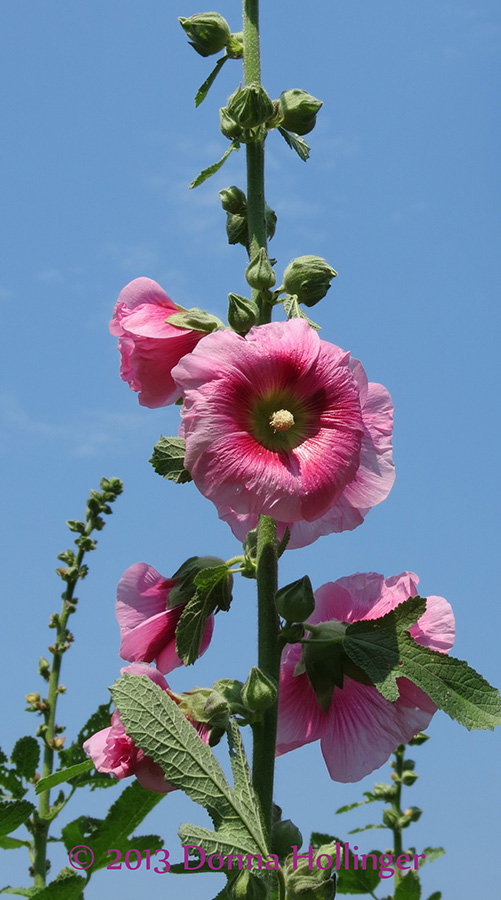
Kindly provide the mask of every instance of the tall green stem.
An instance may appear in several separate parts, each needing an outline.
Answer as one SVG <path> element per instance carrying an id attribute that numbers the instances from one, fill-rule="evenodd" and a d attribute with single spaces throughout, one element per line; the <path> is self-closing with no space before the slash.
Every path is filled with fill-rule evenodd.
<path id="1" fill-rule="evenodd" d="M 278 683 L 280 660 L 280 651 L 277 640 L 279 627 L 279 621 L 274 602 L 277 586 L 277 553 L 276 522 L 268 517 L 260 515 L 258 526 L 257 561 L 258 621 L 258 667 L 268 676 Z M 267 831 L 271 831 L 277 715 L 277 702 L 264 713 L 263 721 L 253 727 L 253 784 L 260 802 Z M 264 127 L 252 142 L 246 143 L 247 177 L 247 206 L 250 252 L 251 259 L 258 253 L 259 249 L 267 247 L 264 176 L 264 144 L 266 133 Z M 259 36 L 259 0 L 243 0 L 244 74 L 245 85 L 261 84 L 260 45 Z M 258 291 L 252 291 L 259 310 L 258 324 L 265 324 L 271 320 L 271 306 Z"/>
<path id="2" fill-rule="evenodd" d="M 397 777 L 396 782 L 395 795 L 392 804 L 392 809 L 400 819 L 402 815 L 401 804 L 402 780 L 405 745 L 400 745 L 395 752 L 395 773 Z M 402 826 L 396 825 L 392 828 L 394 845 L 393 849 L 396 860 L 402 853 Z M 402 878 L 401 872 L 398 867 L 395 868 L 394 879 L 395 889 L 397 888 Z"/>

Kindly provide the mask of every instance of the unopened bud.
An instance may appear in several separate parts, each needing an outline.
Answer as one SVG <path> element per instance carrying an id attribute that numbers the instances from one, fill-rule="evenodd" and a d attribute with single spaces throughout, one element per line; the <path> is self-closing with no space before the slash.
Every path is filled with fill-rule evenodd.
<path id="1" fill-rule="evenodd" d="M 274 286 L 276 282 L 276 277 L 269 259 L 265 248 L 260 248 L 259 252 L 251 261 L 246 269 L 245 276 L 248 283 L 253 289 L 262 290 L 268 289 Z"/>
<path id="2" fill-rule="evenodd" d="M 278 692 L 276 683 L 256 667 L 252 667 L 248 677 L 243 687 L 241 696 L 243 704 L 253 711 L 262 711 L 270 707 L 276 700 Z"/>
<path id="3" fill-rule="evenodd" d="M 226 20 L 216 12 L 208 12 L 194 15 L 188 18 L 179 17 L 179 21 L 188 38 L 191 45 L 201 56 L 206 57 L 217 53 L 223 49 L 230 38 L 230 29 Z"/>
<path id="4" fill-rule="evenodd" d="M 243 87 L 239 86 L 235 92 L 230 96 L 226 108 L 230 117 L 244 130 L 248 130 L 264 123 L 273 114 L 273 104 L 270 98 L 262 86 L 256 83 L 252 83 Z"/>
<path id="5" fill-rule="evenodd" d="M 248 246 L 249 241 L 248 222 L 246 213 L 242 214 L 227 213 L 226 230 L 229 245 L 239 244 L 238 243 Z"/>
<path id="6" fill-rule="evenodd" d="M 278 590 L 275 599 L 275 605 L 280 616 L 290 622 L 303 622 L 311 615 L 315 607 L 315 601 L 311 582 L 308 576 L 304 577 Z"/>
<path id="7" fill-rule="evenodd" d="M 243 134 L 243 128 L 238 123 L 230 114 L 227 108 L 224 107 L 219 109 L 220 117 L 220 129 L 224 136 L 231 140 L 240 140 Z"/>
<path id="8" fill-rule="evenodd" d="M 279 859 L 283 859 L 290 854 L 293 846 L 301 848 L 303 841 L 303 837 L 297 826 L 290 819 L 276 821 L 272 827 L 271 838 L 270 843 L 271 851 L 277 855 Z"/>
<path id="9" fill-rule="evenodd" d="M 230 292 L 228 296 L 229 303 L 228 312 L 228 321 L 231 328 L 239 334 L 245 335 L 257 321 L 258 311 L 256 304 L 252 300 Z"/>
<path id="10" fill-rule="evenodd" d="M 258 877 L 247 870 L 243 869 L 230 887 L 230 896 L 236 900 L 265 900 L 268 895 L 266 884 L 263 879 Z"/>
<path id="11" fill-rule="evenodd" d="M 418 746 L 424 743 L 429 739 L 429 735 L 421 732 L 413 737 L 409 742 L 409 746 L 414 746 L 414 745 Z"/>
<path id="12" fill-rule="evenodd" d="M 297 296 L 298 301 L 308 307 L 312 307 L 322 299 L 330 288 L 330 282 L 338 273 L 322 258 L 310 255 L 306 255 L 292 260 L 285 269 L 283 283 L 288 294 Z"/>
<path id="13" fill-rule="evenodd" d="M 40 700 L 40 694 L 38 693 L 30 693 L 26 695 L 26 700 L 28 704 L 33 705 L 37 704 Z"/>
<path id="14" fill-rule="evenodd" d="M 323 103 L 305 91 L 300 89 L 294 89 L 282 92 L 279 99 L 279 108 L 282 119 L 281 124 L 283 128 L 299 135 L 304 135 L 310 132 L 314 128 L 316 121 L 316 116 Z"/>
<path id="15" fill-rule="evenodd" d="M 233 185 L 218 192 L 223 209 L 227 212 L 235 214 L 241 214 L 246 212 L 247 206 L 246 196 L 244 192 L 236 186 Z"/>

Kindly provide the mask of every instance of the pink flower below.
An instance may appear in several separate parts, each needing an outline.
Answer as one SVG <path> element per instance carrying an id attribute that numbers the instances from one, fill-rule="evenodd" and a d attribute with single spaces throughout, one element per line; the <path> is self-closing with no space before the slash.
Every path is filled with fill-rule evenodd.
<path id="1" fill-rule="evenodd" d="M 181 310 L 156 282 L 146 277 L 140 277 L 130 282 L 121 292 L 116 303 L 110 325 L 110 332 L 118 338 L 118 346 L 121 356 L 120 376 L 128 383 L 133 391 L 139 392 L 139 403 L 152 409 L 174 403 L 181 395 L 173 380 L 171 371 L 184 355 L 190 353 L 199 341 L 205 336 L 203 332 L 181 328 L 169 324 L 168 318 Z"/>
<path id="2" fill-rule="evenodd" d="M 296 319 L 252 328 L 244 338 L 228 330 L 211 334 L 174 368 L 172 374 L 183 396 L 181 433 L 186 441 L 185 465 L 200 491 L 215 503 L 219 513 L 240 540 L 256 525 L 259 513 L 271 516 L 279 522 L 280 536 L 288 525 L 291 531 L 290 548 L 305 546 L 323 534 L 352 529 L 361 523 L 368 510 L 387 496 L 394 481 L 391 441 L 393 407 L 387 391 L 379 384 L 368 384 L 362 365 L 341 348 L 320 339 L 304 320 Z"/>
<path id="3" fill-rule="evenodd" d="M 385 700 L 374 686 L 362 684 L 345 675 L 342 689 L 335 688 L 329 709 L 324 713 L 319 706 L 312 686 L 306 674 L 294 674 L 301 657 L 301 646 L 292 645 L 284 652 L 281 663 L 277 744 L 277 756 L 316 740 L 320 740 L 322 753 L 332 779 L 341 782 L 356 782 L 385 763 L 400 743 L 405 743 L 427 726 L 437 708 L 427 695 L 405 678 L 398 678 L 399 698 L 395 703 Z M 348 623 L 379 618 L 413 595 L 418 597 L 418 578 L 412 573 L 406 572 L 386 579 L 376 573 L 358 574 L 325 584 L 315 592 L 316 609 L 308 621 L 313 624 L 335 620 Z M 452 647 L 454 636 L 454 617 L 449 603 L 441 597 L 428 596 L 426 613 L 408 630 L 417 642 L 434 650 L 445 653 Z"/>
<path id="4" fill-rule="evenodd" d="M 100 772 L 113 774 L 117 779 L 135 776 L 141 785 L 148 790 L 161 793 L 167 793 L 177 788 L 166 782 L 162 768 L 136 746 L 132 739 L 128 737 L 117 710 L 112 715 L 110 726 L 98 732 L 84 742 L 83 749 L 92 760 L 96 769 Z M 148 676 L 151 680 L 172 696 L 167 683 L 161 674 L 153 667 L 143 664 L 133 664 L 121 669 L 121 674 L 125 673 Z M 203 741 L 208 742 L 208 727 L 200 724 L 197 729 Z"/>
<path id="5" fill-rule="evenodd" d="M 119 582 L 117 589 L 116 616 L 120 627 L 121 637 L 120 658 L 133 662 L 150 662 L 155 661 L 160 672 L 165 674 L 183 664 L 175 650 L 175 634 L 177 625 L 185 605 L 182 604 L 169 608 L 169 593 L 176 584 L 175 579 L 168 579 L 161 575 L 154 567 L 142 562 L 133 565 L 126 570 Z M 206 624 L 199 655 L 204 653 L 211 640 L 215 616 L 211 615 Z"/>

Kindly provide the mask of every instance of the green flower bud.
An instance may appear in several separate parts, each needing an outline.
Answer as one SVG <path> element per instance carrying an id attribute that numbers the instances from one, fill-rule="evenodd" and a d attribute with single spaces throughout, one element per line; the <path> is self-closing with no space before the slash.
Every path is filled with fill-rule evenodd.
<path id="1" fill-rule="evenodd" d="M 383 824 L 387 827 L 391 829 L 396 828 L 400 826 L 399 817 L 398 813 L 392 809 L 385 809 L 383 812 Z"/>
<path id="2" fill-rule="evenodd" d="M 266 900 L 267 895 L 267 888 L 263 879 L 253 875 L 248 869 L 243 869 L 235 880 L 231 885 L 230 890 L 230 896 L 236 900 Z"/>
<path id="3" fill-rule="evenodd" d="M 422 810 L 419 808 L 414 806 L 409 808 L 404 811 L 404 817 L 406 823 L 402 822 L 402 827 L 406 827 L 412 822 L 418 821 L 422 814 Z"/>
<path id="4" fill-rule="evenodd" d="M 279 100 L 279 108 L 282 118 L 281 124 L 283 128 L 299 135 L 304 135 L 310 132 L 314 128 L 316 121 L 316 116 L 323 103 L 305 91 L 298 89 L 293 89 L 281 93 Z"/>
<path id="5" fill-rule="evenodd" d="M 233 293 L 228 294 L 229 301 L 228 316 L 228 321 L 231 328 L 239 334 L 245 335 L 257 321 L 258 310 L 256 305 L 253 301 Z"/>
<path id="6" fill-rule="evenodd" d="M 221 190 L 219 194 L 223 210 L 230 213 L 243 215 L 247 210 L 247 202 L 245 193 L 235 185 Z"/>
<path id="7" fill-rule="evenodd" d="M 254 711 L 262 711 L 270 707 L 276 700 L 278 692 L 276 683 L 256 667 L 252 668 L 242 690 L 242 702 L 250 709 Z"/>
<path id="8" fill-rule="evenodd" d="M 338 274 L 323 258 L 310 255 L 306 255 L 301 257 L 293 259 L 285 269 L 283 282 L 287 294 L 296 295 L 299 302 L 308 307 L 312 307 L 324 297 L 329 289 L 331 280 Z"/>
<path id="9" fill-rule="evenodd" d="M 315 601 L 311 582 L 308 576 L 304 577 L 278 590 L 275 599 L 275 605 L 280 616 L 290 622 L 303 622 L 311 615 L 315 607 Z"/>
<path id="10" fill-rule="evenodd" d="M 220 129 L 224 136 L 231 140 L 241 140 L 243 133 L 243 129 L 230 114 L 227 108 L 220 108 Z"/>
<path id="11" fill-rule="evenodd" d="M 241 693 L 243 686 L 242 682 L 234 679 L 221 679 L 213 683 L 213 689 L 223 696 L 228 703 L 232 711 L 234 706 L 241 704 Z"/>
<path id="12" fill-rule="evenodd" d="M 262 290 L 268 289 L 274 286 L 276 282 L 276 277 L 269 259 L 265 248 L 260 248 L 257 255 L 251 261 L 246 269 L 245 276 L 248 283 L 253 289 Z"/>
<path id="13" fill-rule="evenodd" d="M 303 842 L 303 838 L 301 833 L 291 819 L 275 821 L 272 828 L 270 844 L 271 852 L 276 854 L 281 860 L 290 854 L 293 846 L 301 848 Z"/>
<path id="14" fill-rule="evenodd" d="M 414 737 L 408 742 L 410 746 L 418 746 L 424 743 L 429 740 L 429 736 L 422 732 Z"/>
<path id="15" fill-rule="evenodd" d="M 403 772 L 402 777 L 402 781 L 405 786 L 410 786 L 417 780 L 418 776 L 415 772 L 409 770 Z"/>
<path id="16" fill-rule="evenodd" d="M 220 52 L 229 40 L 231 32 L 227 21 L 219 14 L 215 12 L 208 12 L 194 15 L 188 18 L 179 17 L 179 22 L 190 40 L 190 44 L 201 56 L 206 57 Z"/>
<path id="17" fill-rule="evenodd" d="M 242 88 L 239 86 L 235 92 L 230 96 L 226 108 L 230 117 L 243 129 L 247 130 L 256 127 L 265 122 L 273 112 L 273 103 L 262 86 L 253 83 Z"/>
<path id="18" fill-rule="evenodd" d="M 247 215 L 236 214 L 232 213 L 227 213 L 226 230 L 229 245 L 232 245 L 240 243 L 247 247 L 249 239 Z"/>

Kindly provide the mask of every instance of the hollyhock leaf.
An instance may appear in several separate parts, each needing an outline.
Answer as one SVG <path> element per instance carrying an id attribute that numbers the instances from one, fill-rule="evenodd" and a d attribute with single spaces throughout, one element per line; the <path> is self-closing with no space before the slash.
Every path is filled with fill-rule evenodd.
<path id="1" fill-rule="evenodd" d="M 188 310 L 168 316 L 168 324 L 172 325 L 179 328 L 188 329 L 209 333 L 219 329 L 224 328 L 224 323 L 217 317 L 199 308 L 191 308 Z"/>
<path id="2" fill-rule="evenodd" d="M 175 437 L 166 437 L 162 435 L 159 441 L 155 444 L 152 457 L 149 461 L 157 473 L 163 477 L 179 484 L 186 483 L 192 480 L 191 476 L 188 471 L 184 468 L 185 444 L 183 438 Z"/>
<path id="3" fill-rule="evenodd" d="M 204 82 L 199 88 L 195 97 L 195 106 L 198 107 L 203 101 L 205 99 L 210 88 L 214 82 L 222 67 L 225 62 L 229 57 L 225 55 L 217 61 L 217 62 L 214 68 Z"/>
<path id="4" fill-rule="evenodd" d="M 0 837 L 0 848 L 5 849 L 19 849 L 23 847 L 31 848 L 32 844 L 28 841 L 25 841 L 14 838 L 3 836 L 5 837 Z"/>
<path id="5" fill-rule="evenodd" d="M 312 328 L 317 331 L 321 330 L 321 326 L 312 321 L 304 312 L 299 305 L 297 296 L 293 295 L 287 295 L 283 301 L 283 306 L 288 319 L 295 318 L 304 318 Z"/>
<path id="6" fill-rule="evenodd" d="M 498 691 L 464 661 L 435 651 L 416 643 L 406 632 L 402 637 L 402 665 L 399 672 L 424 691 L 438 707 L 469 730 L 478 729 L 492 729 L 501 724 L 501 697 Z"/>
<path id="7" fill-rule="evenodd" d="M 397 886 L 394 895 L 394 900 L 420 900 L 421 896 L 421 886 L 418 875 L 411 870 L 404 876 Z"/>
<path id="8" fill-rule="evenodd" d="M 427 862 L 432 862 L 445 855 L 445 850 L 441 847 L 427 847 L 423 850 L 422 854 L 426 859 L 420 859 L 418 863 L 418 870 Z M 428 900 L 432 900 L 429 897 Z"/>
<path id="9" fill-rule="evenodd" d="M 11 757 L 11 761 L 14 765 L 19 775 L 29 780 L 33 778 L 38 767 L 40 756 L 40 747 L 38 742 L 33 736 L 27 736 L 19 739 L 14 746 Z"/>
<path id="10" fill-rule="evenodd" d="M 348 626 L 343 643 L 343 648 L 349 658 L 367 674 L 384 698 L 395 702 L 399 696 L 397 681 L 397 675 L 403 675 L 401 659 L 400 638 L 407 633 L 407 629 L 423 615 L 426 609 L 426 599 L 415 597 L 407 600 L 385 615 L 377 619 L 358 621 Z"/>
<path id="11" fill-rule="evenodd" d="M 109 864 L 108 848 L 114 847 L 124 853 L 129 849 L 155 849 L 163 846 L 163 841 L 160 837 L 130 836 L 134 829 L 140 825 L 144 819 L 165 795 L 144 788 L 136 781 L 124 789 L 103 820 L 92 819 L 83 816 L 62 828 L 62 836 L 65 846 L 68 851 L 78 843 L 91 844 L 94 855 L 92 872 Z"/>
<path id="12" fill-rule="evenodd" d="M 37 784 L 34 793 L 39 794 L 44 792 L 59 784 L 64 783 L 77 776 L 89 772 L 93 767 L 92 759 L 88 759 L 83 762 L 77 764 L 66 769 L 61 770 L 47 777 L 40 780 Z"/>
<path id="13" fill-rule="evenodd" d="M 239 141 L 233 140 L 219 161 L 206 168 L 193 180 L 189 186 L 189 189 L 195 188 L 204 182 L 219 170 L 229 156 L 231 152 L 239 150 L 240 146 Z"/>
<path id="14" fill-rule="evenodd" d="M 294 150 L 303 161 L 305 161 L 309 158 L 310 152 L 310 147 L 302 137 L 292 132 L 287 131 L 279 125 L 278 130 L 283 137 L 290 148 Z"/>
<path id="15" fill-rule="evenodd" d="M 234 782 L 234 792 L 238 797 L 250 820 L 255 820 L 256 825 L 260 827 L 259 831 L 261 844 L 266 845 L 259 804 L 252 785 L 252 779 L 239 728 L 234 718 L 230 720 L 227 735 L 230 759 Z"/>
<path id="16" fill-rule="evenodd" d="M 26 821 L 35 809 L 31 802 L 24 800 L 2 800 L 0 803 L 0 836 L 6 835 L 15 830 Z"/>
<path id="17" fill-rule="evenodd" d="M 384 829 L 387 827 L 382 824 L 370 824 L 363 827 L 353 829 L 348 832 L 349 835 L 354 834 L 376 829 Z"/>
<path id="18" fill-rule="evenodd" d="M 196 591 L 183 610 L 176 629 L 176 652 L 186 665 L 192 665 L 199 656 L 202 641 L 207 621 L 212 614 L 219 609 L 228 610 L 231 602 L 231 584 L 228 578 L 228 569 L 227 565 L 223 565 L 204 569 L 197 573 L 194 579 Z"/>
<path id="19" fill-rule="evenodd" d="M 235 741 L 237 789 L 231 788 L 215 756 L 168 694 L 144 676 L 125 674 L 112 687 L 112 695 L 127 733 L 137 746 L 162 767 L 167 781 L 186 792 L 190 798 L 206 808 L 218 832 L 187 825 L 180 830 L 184 842 L 209 849 L 213 852 L 221 852 L 217 847 L 224 847 L 224 853 L 235 852 L 266 855 L 267 851 L 260 819 L 249 809 L 250 783 L 244 788 L 244 766 L 241 755 L 243 751 Z"/>
<path id="20" fill-rule="evenodd" d="M 43 900 L 80 900 L 83 895 L 83 890 L 87 883 L 87 879 L 77 875 L 75 871 L 66 866 L 61 871 L 55 880 L 41 890 L 37 890 L 35 896 Z"/>
<path id="21" fill-rule="evenodd" d="M 429 896 L 428 900 L 441 900 L 442 896 L 442 892 L 438 891 Z"/>
<path id="22" fill-rule="evenodd" d="M 372 861 L 368 860 L 366 868 L 356 870 L 352 868 L 353 862 L 353 858 L 350 854 L 350 869 L 341 868 L 337 873 L 337 894 L 373 894 L 373 891 L 379 886 L 381 880 L 378 873 L 378 867 L 372 869 Z M 379 859 L 382 851 L 373 850 L 369 851 Z"/>

